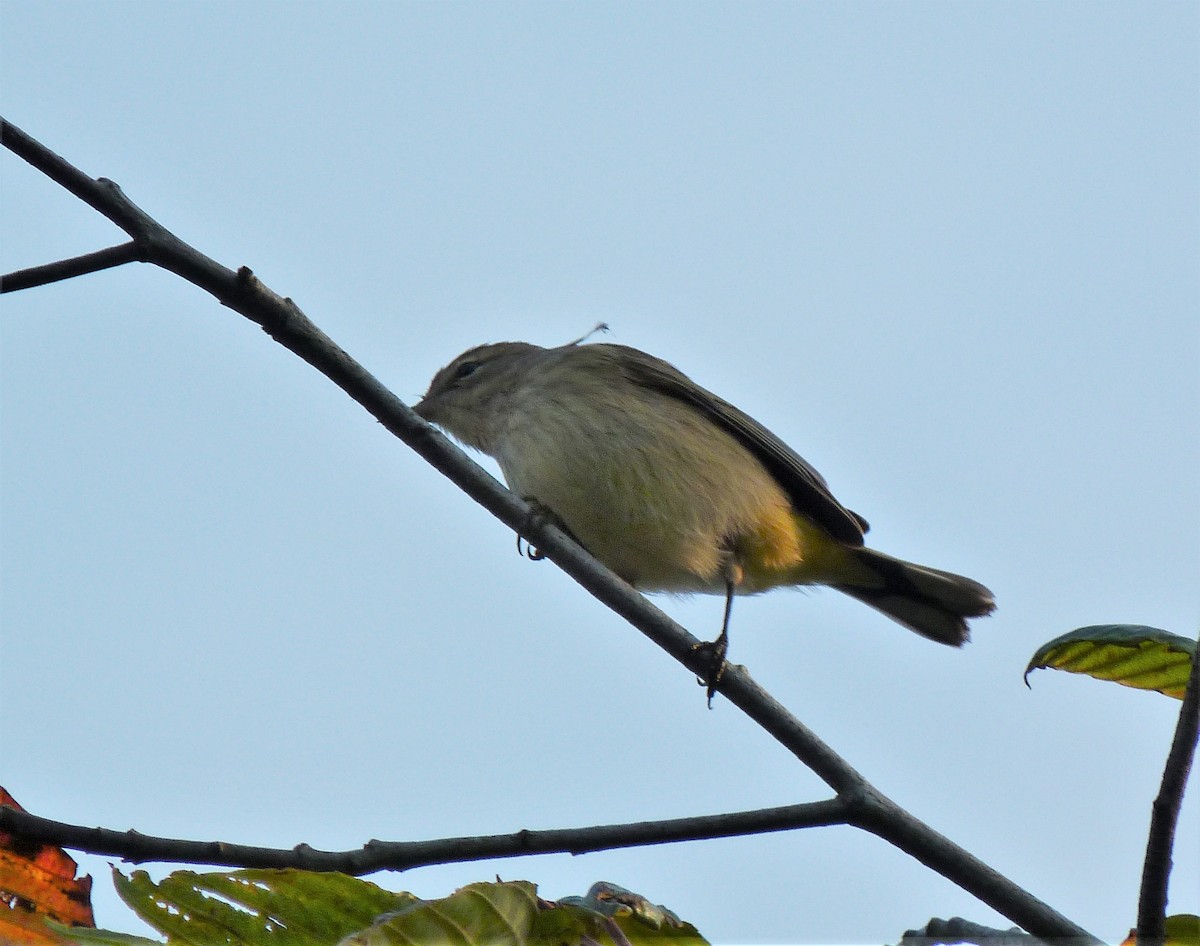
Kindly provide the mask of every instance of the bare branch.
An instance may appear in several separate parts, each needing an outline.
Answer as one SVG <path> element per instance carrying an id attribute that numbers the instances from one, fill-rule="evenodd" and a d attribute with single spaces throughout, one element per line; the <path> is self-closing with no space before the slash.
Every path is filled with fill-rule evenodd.
<path id="1" fill-rule="evenodd" d="M 522 830 L 511 834 L 408 842 L 368 841 L 362 848 L 339 852 L 321 851 L 303 843 L 289 850 L 148 836 L 132 830 L 126 832 L 72 825 L 50 820 L 10 807 L 0 805 L 0 829 L 22 838 L 140 863 L 148 861 L 264 868 L 291 868 L 361 875 L 383 870 L 404 870 L 429 865 L 549 853 L 581 854 L 620 848 L 765 833 L 848 823 L 846 805 L 837 798 L 813 803 L 733 813 L 572 829 Z"/>
<path id="2" fill-rule="evenodd" d="M 1152 814 L 1140 891 L 1137 927 L 1137 946 L 1161 946 L 1165 938 L 1165 921 L 1168 899 L 1168 886 L 1176 827 L 1200 729 L 1200 644 L 1192 660 L 1191 671 L 1172 744 L 1165 765 L 1159 792 L 1152 806 Z"/>
<path id="3" fill-rule="evenodd" d="M 12 272 L 0 277 L 0 293 L 12 292 L 36 287 L 142 260 L 141 253 L 137 243 L 132 241 L 74 258 Z"/>
<path id="4" fill-rule="evenodd" d="M 392 432 L 498 518 L 525 536 L 596 598 L 616 612 L 696 675 L 707 671 L 707 659 L 693 648 L 699 641 L 596 560 L 551 523 L 531 520 L 529 507 L 423 420 L 321 331 L 291 302 L 268 289 L 244 267 L 235 273 L 188 246 L 128 200 L 114 182 L 89 178 L 0 118 L 0 140 L 125 230 L 142 249 L 145 258 L 213 294 L 219 301 L 262 326 L 271 337 L 326 375 Z M 849 811 L 848 821 L 891 842 L 1040 938 L 1099 944 L 1099 940 L 883 796 L 851 766 L 752 680 L 743 667 L 729 666 L 716 688 L 831 787 Z"/>
<path id="5" fill-rule="evenodd" d="M 96 182 L 91 178 L 18 128 L 5 120 L 0 119 L 0 143 L 80 199 L 94 208 L 100 210 L 92 199 Z"/>

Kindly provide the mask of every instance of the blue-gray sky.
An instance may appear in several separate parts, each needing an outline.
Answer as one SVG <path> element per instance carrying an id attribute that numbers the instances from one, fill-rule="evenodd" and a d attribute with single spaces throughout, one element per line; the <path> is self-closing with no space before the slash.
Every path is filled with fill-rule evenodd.
<path id="1" fill-rule="evenodd" d="M 1179 703 L 1158 696 L 1043 671 L 1026 691 L 1020 673 L 1037 645 L 1077 625 L 1129 621 L 1195 634 L 1200 570 L 1199 13 L 1195 3 L 420 4 L 6 3 L 0 9 L 0 88 L 4 115 L 91 174 L 115 178 L 135 201 L 215 260 L 251 267 L 406 399 L 420 395 L 433 372 L 468 345 L 510 338 L 557 345 L 606 320 L 616 340 L 663 356 L 769 425 L 826 475 L 839 499 L 870 518 L 876 547 L 990 584 L 1000 604 L 962 652 L 934 646 L 834 592 L 779 593 L 737 603 L 732 657 L 894 799 L 1098 935 L 1120 938 L 1133 923 L 1146 827 Z M 2 341 L 2 781 L 29 809 L 64 821 L 275 846 L 353 847 L 370 838 L 411 839 L 679 816 L 814 800 L 824 787 L 724 701 L 709 713 L 692 678 L 548 564 L 518 559 L 510 533 L 392 438 L 333 386 L 196 288 L 143 265 L 4 298 Z M 453 866 L 376 879 L 429 897 L 495 874 L 533 879 L 554 899 L 606 878 L 672 907 L 717 942 L 882 942 L 936 915 L 1002 922 L 987 908 L 883 843 L 845 828 L 638 850 Z M 118 231 L 11 155 L 3 155 L 3 270 L 118 243 Z M 1177 851 L 1172 909 L 1198 911 L 1200 819 L 1193 785 Z M 138 928 L 111 892 L 104 859 L 87 857 L 102 925 Z M 701 637 L 718 629 L 719 599 L 659 600 Z"/>

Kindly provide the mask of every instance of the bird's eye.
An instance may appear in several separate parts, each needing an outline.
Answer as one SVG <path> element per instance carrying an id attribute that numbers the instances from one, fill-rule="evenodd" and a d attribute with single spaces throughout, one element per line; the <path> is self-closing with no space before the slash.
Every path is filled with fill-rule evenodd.
<path id="1" fill-rule="evenodd" d="M 468 360 L 458 365 L 453 374 L 452 380 L 459 381 L 468 377 L 476 371 L 480 366 L 480 362 L 475 360 Z"/>

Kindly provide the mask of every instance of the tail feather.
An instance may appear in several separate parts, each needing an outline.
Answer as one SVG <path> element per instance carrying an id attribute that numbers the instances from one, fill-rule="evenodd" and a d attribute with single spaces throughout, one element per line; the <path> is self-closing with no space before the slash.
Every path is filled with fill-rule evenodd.
<path id="1" fill-rule="evenodd" d="M 970 638 L 966 619 L 990 614 L 995 608 L 994 595 L 985 586 L 962 576 L 903 561 L 866 548 L 855 548 L 852 554 L 865 573 L 863 579 L 852 584 L 833 584 L 836 589 L 865 603 L 924 637 L 952 646 L 960 646 Z"/>

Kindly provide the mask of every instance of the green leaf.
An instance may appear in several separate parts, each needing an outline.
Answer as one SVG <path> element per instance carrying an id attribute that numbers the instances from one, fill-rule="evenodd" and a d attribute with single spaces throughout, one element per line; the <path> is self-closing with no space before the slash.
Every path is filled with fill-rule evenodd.
<path id="1" fill-rule="evenodd" d="M 1080 628 L 1063 635 L 1042 646 L 1032 657 L 1025 671 L 1026 686 L 1030 672 L 1036 669 L 1049 668 L 1083 674 L 1140 689 L 1151 690 L 1182 700 L 1196 650 L 1195 641 L 1155 628 L 1136 625 L 1097 625 Z"/>
<path id="2" fill-rule="evenodd" d="M 447 898 L 412 904 L 366 929 L 345 938 L 338 946 L 495 946 L 523 946 L 531 942 L 530 936 L 538 910 L 536 887 L 530 882 L 518 881 L 505 883 L 475 883 L 462 888 Z"/>
<path id="3" fill-rule="evenodd" d="M 83 946 L 163 946 L 162 941 L 129 934 L 93 928 L 68 927 L 47 919 L 46 925 L 67 941 Z"/>
<path id="4" fill-rule="evenodd" d="M 600 883 L 593 886 L 586 897 L 568 897 L 556 903 L 538 899 L 535 885 L 527 882 L 474 883 L 439 901 L 422 902 L 377 922 L 373 927 L 346 938 L 339 946 L 576 946 L 589 936 L 592 943 L 614 946 L 707 946 L 694 927 L 679 920 L 672 912 L 616 885 Z"/>
<path id="5" fill-rule="evenodd" d="M 396 911 L 418 900 L 412 894 L 391 893 L 367 881 L 337 873 L 321 873 L 292 870 L 245 870 L 200 874 L 190 871 L 176 871 L 156 885 L 144 871 L 135 871 L 128 879 L 115 868 L 112 875 L 119 896 L 146 922 L 168 937 L 168 943 L 208 946 L 215 944 L 270 944 L 274 946 L 332 946 L 347 935 L 371 925 L 380 914 Z"/>
<path id="6" fill-rule="evenodd" d="M 1200 946 L 1200 916 L 1193 914 L 1179 914 L 1166 917 L 1165 922 L 1165 929 L 1166 937 L 1164 946 Z"/>
<path id="7" fill-rule="evenodd" d="M 1165 931 L 1164 946 L 1200 946 L 1200 916 L 1193 914 L 1177 914 L 1165 918 Z M 1137 929 L 1132 929 L 1127 937 L 1119 946 L 1137 946 Z"/>
<path id="8" fill-rule="evenodd" d="M 426 901 L 407 893 L 390 893 L 370 883 L 347 875 L 286 870 L 245 870 L 202 874 L 178 870 L 156 885 L 143 870 L 126 877 L 114 868 L 114 882 L 122 899 L 144 920 L 167 937 L 168 946 L 260 946 L 536 946 L 573 946 L 589 940 L 607 946 L 707 946 L 694 927 L 681 921 L 672 912 L 614 884 L 596 883 L 585 897 L 572 897 L 556 903 L 538 899 L 536 885 L 522 881 L 471 884 L 440 900 Z M 85 942 L 107 946 L 150 946 L 154 941 L 93 930 Z"/>

